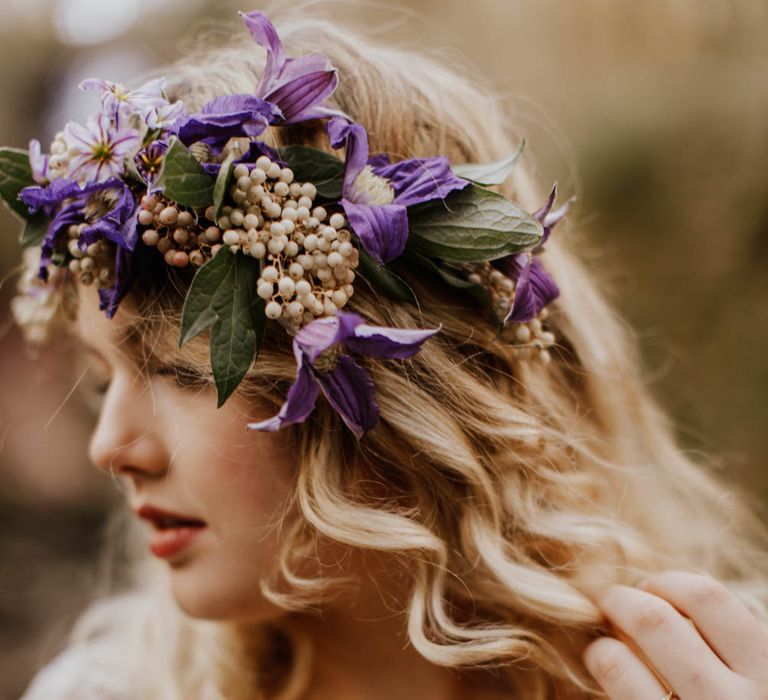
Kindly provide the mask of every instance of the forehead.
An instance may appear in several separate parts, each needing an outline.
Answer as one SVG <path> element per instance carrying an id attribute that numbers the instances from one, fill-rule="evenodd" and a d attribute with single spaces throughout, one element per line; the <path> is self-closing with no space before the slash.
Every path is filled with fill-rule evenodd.
<path id="1" fill-rule="evenodd" d="M 99 309 L 98 290 L 93 286 L 78 285 L 79 306 L 77 319 L 74 329 L 74 336 L 78 341 L 104 355 L 113 354 L 124 360 L 133 361 L 146 357 L 148 353 L 145 340 L 146 324 L 141 323 L 141 319 L 134 313 L 127 301 L 120 306 L 112 319 L 107 318 L 105 312 Z"/>

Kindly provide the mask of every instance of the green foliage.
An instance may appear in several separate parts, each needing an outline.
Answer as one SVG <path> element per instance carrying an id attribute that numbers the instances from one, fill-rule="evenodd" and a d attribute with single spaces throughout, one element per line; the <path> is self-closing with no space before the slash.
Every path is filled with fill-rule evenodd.
<path id="1" fill-rule="evenodd" d="M 24 188 L 35 184 L 27 151 L 10 148 L 0 148 L 0 196 L 11 210 L 22 219 L 27 220 L 29 216 L 28 207 L 18 199 L 19 192 Z"/>
<path id="2" fill-rule="evenodd" d="M 451 167 L 452 171 L 458 176 L 471 181 L 477 184 L 486 186 L 499 185 L 506 181 L 523 151 L 526 143 L 526 139 L 522 139 L 517 149 L 508 157 L 499 161 L 487 164 L 463 164 Z"/>
<path id="3" fill-rule="evenodd" d="M 214 217 L 216 221 L 219 218 L 226 194 L 233 180 L 234 162 L 240 155 L 236 150 L 232 150 L 222 164 L 214 185 L 213 196 L 213 205 L 215 209 Z"/>
<path id="4" fill-rule="evenodd" d="M 359 258 L 359 270 L 363 277 L 378 291 L 388 296 L 407 302 L 418 303 L 415 294 L 409 285 L 389 267 L 380 264 L 358 244 Z"/>
<path id="5" fill-rule="evenodd" d="M 293 145 L 280 149 L 280 157 L 294 173 L 295 180 L 299 182 L 312 182 L 316 187 L 320 197 L 330 200 L 337 200 L 341 198 L 344 172 L 344 161 L 333 155 L 317 149 L 301 145 Z"/>
<path id="6" fill-rule="evenodd" d="M 240 383 L 258 354 L 265 325 L 264 301 L 256 296 L 255 291 L 260 268 L 256 261 L 241 254 L 234 254 L 224 245 L 214 258 L 200 268 L 193 279 L 183 307 L 180 337 L 180 347 L 211 326 L 210 350 L 212 369 L 218 392 L 218 408 L 222 405 Z"/>
<path id="7" fill-rule="evenodd" d="M 167 153 L 164 158 L 163 165 L 156 184 L 163 192 L 167 198 L 183 206 L 195 208 L 208 207 L 213 201 L 215 182 L 185 146 L 175 136 L 171 140 Z"/>
<path id="8" fill-rule="evenodd" d="M 444 200 L 420 206 L 409 211 L 410 236 L 408 246 L 427 257 L 442 259 L 451 262 L 478 262 L 491 260 L 535 247 L 543 235 L 543 228 L 541 224 L 515 204 L 501 195 L 470 183 L 465 189 L 452 193 Z"/>

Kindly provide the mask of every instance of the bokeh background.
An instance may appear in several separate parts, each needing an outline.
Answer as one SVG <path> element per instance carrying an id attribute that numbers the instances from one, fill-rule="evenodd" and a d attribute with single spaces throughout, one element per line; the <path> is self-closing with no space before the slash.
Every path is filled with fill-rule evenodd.
<path id="1" fill-rule="evenodd" d="M 314 8 L 400 44 L 434 50 L 471 69 L 508 101 L 514 126 L 526 136 L 542 182 L 557 180 L 563 192 L 578 194 L 575 225 L 589 235 L 591 265 L 634 330 L 642 350 L 648 384 L 675 418 L 682 446 L 715 464 L 748 490 L 768 500 L 768 74 L 768 4 L 761 0 L 467 0 L 407 0 L 376 3 L 315 1 Z M 0 700 L 16 698 L 36 668 L 52 656 L 100 578 L 96 562 L 109 509 L 117 500 L 116 489 L 87 463 L 86 443 L 94 418 L 74 386 L 71 357 L 56 348 L 34 354 L 25 348 L 7 313 L 20 257 L 16 219 L 3 209 L 0 218 L 0 513 Z M 33 136 L 47 143 L 68 118 L 85 117 L 95 96 L 78 92 L 77 83 L 88 76 L 123 81 L 175 56 L 204 17 L 238 26 L 237 9 L 265 8 L 263 3 L 195 0 L 0 0 L 0 143 L 24 148 Z"/>

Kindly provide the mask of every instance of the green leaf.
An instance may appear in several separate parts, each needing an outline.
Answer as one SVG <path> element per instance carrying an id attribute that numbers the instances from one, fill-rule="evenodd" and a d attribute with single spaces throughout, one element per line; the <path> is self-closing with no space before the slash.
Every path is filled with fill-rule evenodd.
<path id="1" fill-rule="evenodd" d="M 259 350 L 266 320 L 263 300 L 257 297 L 255 290 L 260 267 L 256 261 L 241 254 L 233 254 L 227 246 L 221 248 L 214 258 L 200 268 L 193 279 L 183 306 L 179 348 L 211 326 L 210 351 L 212 369 L 218 392 L 218 407 L 222 406 L 243 379 Z"/>
<path id="2" fill-rule="evenodd" d="M 336 200 L 341 199 L 344 171 L 344 161 L 333 155 L 317 149 L 301 145 L 294 145 L 279 149 L 280 157 L 294 173 L 295 181 L 302 182 L 310 182 L 316 186 L 319 195 L 325 199 Z"/>
<path id="3" fill-rule="evenodd" d="M 214 180 L 203 168 L 189 151 L 175 136 L 171 141 L 163 161 L 163 165 L 156 184 L 163 192 L 167 198 L 181 205 L 196 208 L 208 207 L 213 201 Z"/>
<path id="4" fill-rule="evenodd" d="M 359 256 L 359 270 L 364 278 L 378 291 L 388 296 L 408 302 L 418 304 L 416 295 L 408 284 L 390 268 L 380 264 L 358 244 Z"/>
<path id="5" fill-rule="evenodd" d="M 29 211 L 25 204 L 18 199 L 19 193 L 24 187 L 36 185 L 33 177 L 28 152 L 22 150 L 10 148 L 0 148 L 0 196 L 14 213 L 25 220 L 29 218 Z"/>
<path id="6" fill-rule="evenodd" d="M 487 164 L 463 164 L 451 167 L 452 171 L 458 176 L 483 186 L 500 185 L 505 181 L 511 173 L 525 146 L 526 140 L 523 138 L 515 152 L 508 157 L 499 161 Z"/>
<path id="7" fill-rule="evenodd" d="M 237 150 L 232 150 L 222 164 L 215 182 L 213 193 L 213 205 L 215 208 L 215 213 L 214 217 L 216 221 L 218 220 L 225 197 L 233 178 L 234 162 L 240 155 Z"/>
<path id="8" fill-rule="evenodd" d="M 40 245 L 41 244 L 49 226 L 50 221 L 41 211 L 36 214 L 31 216 L 28 220 L 24 228 L 19 241 L 23 248 Z"/>
<path id="9" fill-rule="evenodd" d="M 408 245 L 428 257 L 454 262 L 477 262 L 491 260 L 535 247 L 543 235 L 543 227 L 538 221 L 504 196 L 472 184 L 462 190 L 451 193 L 446 199 L 420 206 L 414 210 L 409 210 L 409 223 L 410 233 Z"/>

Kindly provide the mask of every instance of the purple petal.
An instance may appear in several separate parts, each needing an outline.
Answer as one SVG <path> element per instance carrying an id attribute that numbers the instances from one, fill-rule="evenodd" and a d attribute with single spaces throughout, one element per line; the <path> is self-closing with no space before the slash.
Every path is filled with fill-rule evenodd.
<path id="1" fill-rule="evenodd" d="M 357 204 L 343 198 L 340 202 L 348 218 L 352 228 L 367 252 L 381 264 L 396 258 L 401 255 L 407 242 L 409 230 L 408 225 L 407 209 L 400 204 L 376 205 Z"/>
<path id="2" fill-rule="evenodd" d="M 338 359 L 336 367 L 330 372 L 316 374 L 317 379 L 328 401 L 350 429 L 360 438 L 376 425 L 379 415 L 379 408 L 375 398 L 375 388 L 372 380 L 367 371 L 356 363 L 351 357 L 342 355 Z"/>
<path id="3" fill-rule="evenodd" d="M 285 425 L 302 422 L 310 415 L 314 408 L 319 392 L 319 387 L 308 365 L 304 364 L 300 351 L 297 355 L 297 373 L 296 378 L 289 390 L 285 402 L 276 416 L 266 420 L 247 424 L 248 429 L 273 432 L 278 430 Z"/>
<path id="4" fill-rule="evenodd" d="M 85 221 L 81 202 L 75 201 L 66 205 L 54 216 L 49 225 L 42 243 L 40 264 L 38 275 L 40 279 L 47 281 L 49 276 L 47 268 L 51 261 L 56 246 L 56 242 L 60 236 L 65 235 L 69 226 L 83 223 Z"/>
<path id="5" fill-rule="evenodd" d="M 121 301 L 130 288 L 131 282 L 134 254 L 134 250 L 130 250 L 118 246 L 116 249 L 114 269 L 115 273 L 115 281 L 113 285 L 109 287 L 99 287 L 98 292 L 100 303 L 99 309 L 106 312 L 106 316 L 111 319 L 114 315 Z"/>
<path id="6" fill-rule="evenodd" d="M 130 250 L 134 248 L 138 239 L 137 222 L 138 204 L 130 188 L 123 184 L 120 198 L 111 211 L 91 225 L 84 229 L 80 237 L 80 244 L 83 249 L 92 243 L 104 238 L 111 240 L 120 247 Z"/>
<path id="7" fill-rule="evenodd" d="M 536 317 L 545 306 L 559 296 L 559 289 L 538 258 L 532 257 L 525 265 L 516 260 L 516 265 L 520 265 L 518 275 L 516 279 L 516 288 L 513 303 L 503 323 L 511 322 L 516 323 L 529 321 Z M 528 255 L 524 253 L 517 257 L 522 257 Z"/>
<path id="8" fill-rule="evenodd" d="M 437 199 L 443 199 L 452 191 L 463 189 L 470 184 L 468 180 L 455 176 L 446 157 L 434 157 L 432 158 L 414 158 L 383 166 L 377 166 L 373 168 L 375 174 L 388 180 L 396 195 L 395 202 L 404 206 L 409 206 Z"/>
<path id="9" fill-rule="evenodd" d="M 201 140 L 219 142 L 227 141 L 230 137 L 245 136 L 259 136 L 279 113 L 273 105 L 255 96 L 240 94 L 215 98 L 206 104 L 200 113 L 194 114 L 179 128 L 179 139 L 187 145 Z"/>
<path id="10" fill-rule="evenodd" d="M 311 108 L 323 102 L 336 88 L 338 84 L 338 76 L 335 70 L 307 73 L 281 85 L 267 95 L 266 99 L 275 104 L 282 111 L 285 123 L 291 123 L 306 120 L 306 116 Z"/>
<path id="11" fill-rule="evenodd" d="M 255 41 L 267 51 L 267 59 L 265 69 L 256 94 L 262 96 L 265 92 L 274 88 L 273 82 L 285 65 L 286 59 L 283 45 L 274 26 L 262 11 L 253 11 L 246 14 L 241 12 L 239 13 Z"/>
<path id="12" fill-rule="evenodd" d="M 365 167 L 367 163 L 369 151 L 367 132 L 361 124 L 350 123 L 346 118 L 337 117 L 330 120 L 327 125 L 327 131 L 332 147 L 338 149 L 346 145 L 345 168 L 343 187 L 344 196 L 352 195 L 354 182 Z"/>
<path id="13" fill-rule="evenodd" d="M 355 326 L 353 337 L 346 339 L 345 344 L 349 350 L 361 355 L 386 358 L 405 359 L 411 357 L 419 351 L 423 343 L 435 334 L 442 328 L 442 324 L 436 329 L 401 329 L 373 326 L 363 323 Z"/>
<path id="14" fill-rule="evenodd" d="M 552 231 L 556 224 L 566 216 L 575 198 L 570 199 L 555 211 L 551 211 L 557 195 L 557 183 L 555 183 L 544 205 L 532 215 L 537 220 L 543 225 L 543 234 L 541 240 L 532 252 L 537 253 L 541 252 Z"/>
<path id="15" fill-rule="evenodd" d="M 351 318 L 354 314 L 339 315 L 320 318 L 310 322 L 299 330 L 294 337 L 294 343 L 307 358 L 310 363 L 314 362 L 321 353 L 337 343 L 344 340 L 354 332 L 354 323 L 363 323 L 362 317 Z"/>

